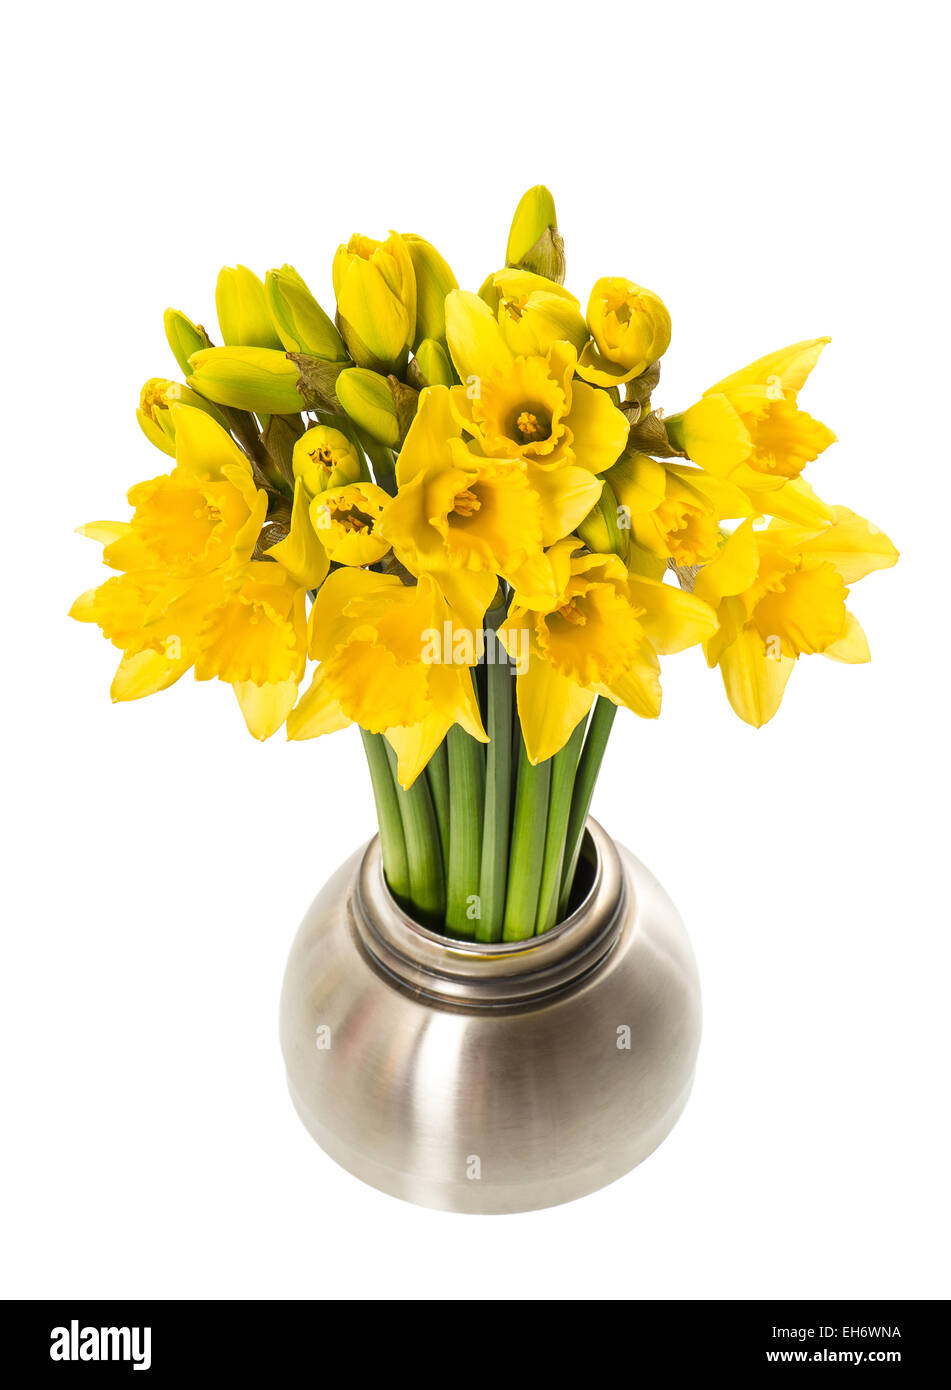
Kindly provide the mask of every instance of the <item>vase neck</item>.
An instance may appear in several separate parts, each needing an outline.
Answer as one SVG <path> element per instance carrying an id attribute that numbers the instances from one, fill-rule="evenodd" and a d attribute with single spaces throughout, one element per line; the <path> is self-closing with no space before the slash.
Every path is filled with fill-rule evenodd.
<path id="1" fill-rule="evenodd" d="M 526 1002 L 573 984 L 594 969 L 614 944 L 622 920 L 627 890 L 615 844 L 592 818 L 587 820 L 586 848 L 592 869 L 592 882 L 582 902 L 564 921 L 544 934 L 515 942 L 484 943 L 448 938 L 424 928 L 406 914 L 391 895 L 384 879 L 378 837 L 371 841 L 363 857 L 350 903 L 352 923 L 361 944 L 375 965 L 400 984 L 431 998 L 466 1007 L 495 1006 Z"/>

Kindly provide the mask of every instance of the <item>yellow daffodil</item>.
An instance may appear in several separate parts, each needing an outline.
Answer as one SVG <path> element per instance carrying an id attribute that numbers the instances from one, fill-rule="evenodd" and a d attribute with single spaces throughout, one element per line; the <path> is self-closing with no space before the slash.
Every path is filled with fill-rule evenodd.
<path id="1" fill-rule="evenodd" d="M 282 349 L 282 343 L 273 323 L 263 282 L 246 267 L 240 265 L 236 268 L 224 267 L 219 274 L 215 295 L 217 316 L 224 344 L 230 346 Z"/>
<path id="2" fill-rule="evenodd" d="M 446 297 L 447 330 L 450 353 L 463 384 L 452 389 L 452 401 L 461 424 L 488 458 L 519 458 L 545 469 L 571 462 L 597 474 L 615 462 L 626 442 L 630 425 L 605 392 L 573 380 L 577 359 L 571 343 L 554 342 L 545 356 L 520 357 L 512 352 L 492 311 L 484 301 L 470 293 L 457 291 Z"/>
<path id="3" fill-rule="evenodd" d="M 154 445 L 167 455 L 175 457 L 175 431 L 172 423 L 171 408 L 172 404 L 183 404 L 210 414 L 222 427 L 226 428 L 224 419 L 216 408 L 197 393 L 181 383 L 162 378 L 152 378 L 145 383 L 140 394 L 140 402 L 136 413 L 138 422 L 144 434 Z"/>
<path id="4" fill-rule="evenodd" d="M 458 283 L 449 265 L 435 248 L 421 237 L 405 233 L 403 240 L 408 250 L 414 271 L 416 290 L 416 321 L 413 346 L 415 350 L 424 339 L 445 341 L 445 297 L 450 291 L 458 288 Z"/>
<path id="5" fill-rule="evenodd" d="M 194 585 L 168 608 L 163 621 L 187 631 L 197 629 L 195 672 L 197 680 L 217 678 L 232 685 L 250 733 L 258 739 L 266 739 L 281 726 L 296 701 L 298 687 L 306 666 L 306 630 L 305 589 L 274 560 L 252 561 L 233 572 L 219 571 Z"/>
<path id="6" fill-rule="evenodd" d="M 797 408 L 797 396 L 829 338 L 820 338 L 799 343 L 765 356 L 707 390 L 699 401 L 681 414 L 669 416 L 665 422 L 670 439 L 704 470 L 727 478 L 761 496 L 798 477 L 806 463 L 812 461 L 835 440 L 835 435 L 823 424 Z"/>
<path id="7" fill-rule="evenodd" d="M 725 519 L 739 519 L 752 516 L 754 508 L 743 490 L 701 470 L 670 461 L 660 461 L 634 451 L 625 454 L 606 476 L 619 504 L 619 526 L 628 530 L 631 543 L 627 558 L 633 570 L 660 578 L 669 560 L 681 567 L 703 565 L 715 557 L 721 544 L 720 522 Z"/>
<path id="8" fill-rule="evenodd" d="M 505 342 L 514 354 L 524 356 L 543 356 L 556 341 L 570 342 L 580 354 L 588 341 L 589 333 L 577 299 L 561 285 L 527 271 L 506 268 L 490 276 L 480 291 L 480 295 L 496 316 Z"/>
<path id="9" fill-rule="evenodd" d="M 720 666 L 728 698 L 735 712 L 746 722 L 758 727 L 767 722 L 779 707 L 787 680 L 799 655 L 819 653 L 839 661 L 858 663 L 870 660 L 867 642 L 858 622 L 846 608 L 847 586 L 870 572 L 894 565 L 899 555 L 887 536 L 867 521 L 845 508 L 835 507 L 832 521 L 820 527 L 804 527 L 774 520 L 765 530 L 755 530 L 750 520 L 741 524 L 726 541 L 717 557 L 699 573 L 694 592 L 716 608 L 720 628 L 704 643 L 708 664 Z"/>
<path id="10" fill-rule="evenodd" d="M 332 273 L 338 311 L 338 324 L 351 355 L 357 365 L 389 372 L 401 367 L 415 338 L 416 316 L 416 285 L 412 259 L 405 240 L 392 231 L 386 241 L 381 242 L 356 234 L 336 251 Z"/>
<path id="11" fill-rule="evenodd" d="M 176 631 L 173 623 L 150 620 L 154 604 L 168 588 L 168 576 L 162 572 L 153 570 L 116 575 L 78 598 L 70 610 L 70 616 L 80 621 L 97 624 L 105 637 L 123 652 L 110 692 L 114 701 L 134 700 L 167 688 L 191 667 L 195 653 L 194 634 L 186 636 Z M 108 542 L 126 533 L 121 523 L 95 523 L 83 529 L 92 537 Z"/>
<path id="12" fill-rule="evenodd" d="M 513 656 L 518 650 L 521 631 L 529 631 L 528 669 L 517 677 L 517 703 L 528 756 L 536 764 L 547 759 L 562 747 L 599 694 L 645 717 L 657 717 L 661 703 L 658 654 L 679 651 L 709 637 L 717 627 L 714 612 L 705 601 L 650 578 L 629 573 L 620 557 L 586 553 L 575 538 L 568 538 L 553 547 L 548 555 L 556 579 L 557 597 L 543 609 L 526 606 L 517 592 L 498 636 Z"/>
<path id="13" fill-rule="evenodd" d="M 480 741 L 487 741 L 468 668 L 479 658 L 471 643 L 462 662 L 454 639 L 445 644 L 446 660 L 435 661 L 430 654 L 433 633 L 455 635 L 455 624 L 451 612 L 430 577 L 424 574 L 416 585 L 404 585 L 397 576 L 358 569 L 341 569 L 330 575 L 317 596 L 310 618 L 310 652 L 320 663 L 311 686 L 287 720 L 288 738 L 303 739 L 334 731 L 352 721 L 372 732 L 385 734 L 397 754 L 399 780 L 405 788 L 412 784 L 455 722 Z"/>
<path id="14" fill-rule="evenodd" d="M 316 495 L 310 503 L 310 520 L 318 538 L 330 560 L 338 564 L 360 566 L 376 563 L 390 548 L 390 543 L 381 531 L 380 521 L 391 498 L 381 487 L 369 482 L 356 482 L 328 489 Z"/>
<path id="15" fill-rule="evenodd" d="M 255 485 L 248 460 L 231 438 L 207 413 L 182 405 L 172 405 L 171 414 L 176 442 L 176 465 L 172 472 L 133 486 L 127 498 L 135 510 L 131 521 L 105 547 L 103 557 L 106 564 L 121 570 L 157 570 L 183 578 L 205 574 L 221 565 L 238 565 L 250 558 L 267 512 L 267 495 Z"/>
<path id="16" fill-rule="evenodd" d="M 310 496 L 360 480 L 364 470 L 361 459 L 352 441 L 342 432 L 331 427 L 319 425 L 307 430 L 293 445 L 292 466 L 295 477 L 301 479 Z"/>
<path id="17" fill-rule="evenodd" d="M 617 386 L 639 376 L 665 353 L 670 343 L 671 331 L 670 316 L 663 302 L 653 293 L 621 277 L 605 277 L 596 282 L 590 296 L 587 311 L 587 323 L 594 341 L 584 349 L 578 363 L 578 372 L 585 380 L 604 387 Z"/>
<path id="18" fill-rule="evenodd" d="M 392 543 L 398 559 L 414 574 L 430 573 L 450 605 L 472 628 L 479 627 L 497 591 L 497 575 L 516 586 L 529 601 L 542 603 L 554 596 L 551 571 L 543 550 L 573 530 L 598 498 L 601 482 L 585 469 L 567 464 L 550 472 L 514 459 L 489 459 L 468 449 L 445 386 L 425 390 L 397 462 L 397 494 L 387 507 L 381 530 Z"/>

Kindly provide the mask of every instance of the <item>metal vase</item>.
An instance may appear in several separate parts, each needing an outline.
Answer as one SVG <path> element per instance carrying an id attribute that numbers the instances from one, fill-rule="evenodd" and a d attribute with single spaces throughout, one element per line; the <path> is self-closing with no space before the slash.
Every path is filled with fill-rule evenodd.
<path id="1" fill-rule="evenodd" d="M 451 940 L 420 927 L 398 907 L 385 885 L 377 839 L 347 860 L 318 895 L 299 929 L 288 960 L 281 1001 L 280 1032 L 292 1101 L 309 1132 L 333 1159 L 364 1182 L 412 1203 L 455 1212 L 494 1214 L 538 1209 L 570 1201 L 611 1183 L 639 1164 L 662 1142 L 682 1112 L 691 1088 L 701 1029 L 700 994 L 695 960 L 683 925 L 667 894 L 644 866 L 589 819 L 585 848 L 591 887 L 571 917 L 545 935 L 517 943 L 484 944 Z"/>

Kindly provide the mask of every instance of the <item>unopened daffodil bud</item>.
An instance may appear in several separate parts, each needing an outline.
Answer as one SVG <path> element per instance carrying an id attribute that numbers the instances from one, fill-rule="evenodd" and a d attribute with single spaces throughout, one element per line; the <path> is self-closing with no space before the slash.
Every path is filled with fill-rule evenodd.
<path id="1" fill-rule="evenodd" d="M 300 479 L 311 497 L 328 490 L 359 481 L 364 474 L 364 469 L 356 447 L 344 433 L 331 427 L 319 425 L 307 430 L 294 445 L 292 465 L 295 478 Z"/>
<path id="2" fill-rule="evenodd" d="M 205 349 L 191 355 L 188 385 L 206 398 L 220 405 L 265 414 L 292 414 L 300 412 L 305 404 L 297 387 L 300 369 L 281 351 L 265 348 L 228 346 Z"/>
<path id="3" fill-rule="evenodd" d="M 165 454 L 174 457 L 176 433 L 171 405 L 182 404 L 194 407 L 210 415 L 223 428 L 227 428 L 224 418 L 215 407 L 187 386 L 180 383 L 162 378 L 152 378 L 145 383 L 140 394 L 140 402 L 136 413 L 139 424 L 148 439 Z"/>
<path id="4" fill-rule="evenodd" d="M 593 384 L 611 387 L 627 382 L 638 376 L 663 355 L 670 343 L 671 323 L 668 311 L 658 296 L 622 277 L 604 277 L 595 284 L 588 302 L 587 321 L 594 340 L 582 353 L 578 366 L 578 374 Z"/>
<path id="5" fill-rule="evenodd" d="M 273 324 L 263 282 L 247 267 L 239 265 L 235 268 L 225 267 L 220 272 L 216 288 L 216 310 L 223 341 L 228 346 L 237 346 L 279 349 L 282 344 Z"/>
<path id="6" fill-rule="evenodd" d="M 419 388 L 439 385 L 450 386 L 456 383 L 456 379 L 448 353 L 441 343 L 431 339 L 424 339 L 416 349 L 414 359 L 410 369 L 410 381 Z"/>
<path id="7" fill-rule="evenodd" d="M 445 297 L 450 291 L 458 288 L 458 283 L 450 267 L 436 249 L 422 238 L 412 234 L 405 234 L 403 239 L 408 249 L 414 272 L 416 285 L 416 322 L 413 348 L 426 339 L 445 341 Z"/>
<path id="8" fill-rule="evenodd" d="M 281 269 L 268 271 L 265 280 L 265 289 L 268 305 L 275 328 L 285 350 L 309 355 L 328 361 L 345 361 L 348 354 L 342 339 L 334 324 L 310 292 L 304 281 L 292 266 L 284 265 Z"/>
<path id="9" fill-rule="evenodd" d="M 589 339 L 589 333 L 577 299 L 558 283 L 528 271 L 508 268 L 491 275 L 480 290 L 480 296 L 495 313 L 505 342 L 516 356 L 545 356 L 554 342 L 570 342 L 580 354 Z"/>
<path id="10" fill-rule="evenodd" d="M 598 502 L 577 528 L 577 533 L 591 551 L 601 554 L 617 554 L 625 559 L 629 546 L 628 529 L 620 524 L 623 512 L 619 506 L 617 497 L 609 483 L 604 479 L 601 495 Z"/>
<path id="11" fill-rule="evenodd" d="M 358 427 L 374 440 L 390 448 L 397 448 L 400 441 L 400 429 L 397 407 L 390 384 L 386 378 L 375 372 L 362 368 L 350 368 L 341 372 L 337 379 L 336 390 L 339 403 Z"/>
<path id="12" fill-rule="evenodd" d="M 213 345 L 203 327 L 192 323 L 180 310 L 167 309 L 164 316 L 164 324 L 167 340 L 180 370 L 186 375 L 190 372 L 189 359 L 195 353 Z"/>
<path id="13" fill-rule="evenodd" d="M 383 242 L 354 234 L 348 243 L 339 247 L 333 261 L 333 281 L 337 304 L 337 322 L 351 356 L 358 366 L 391 371 L 402 366 L 415 337 L 416 313 L 416 284 L 412 260 L 406 242 L 395 231 Z"/>
<path id="14" fill-rule="evenodd" d="M 527 191 L 519 202 L 511 225 L 506 252 L 506 265 L 530 271 L 560 284 L 564 282 L 565 262 L 563 240 L 558 232 L 554 202 L 551 193 L 541 184 Z"/>
<path id="15" fill-rule="evenodd" d="M 390 549 L 389 542 L 379 534 L 379 522 L 390 499 L 383 489 L 368 481 L 334 488 L 316 495 L 310 505 L 310 521 L 330 560 L 339 564 L 360 566 L 375 563 Z"/>

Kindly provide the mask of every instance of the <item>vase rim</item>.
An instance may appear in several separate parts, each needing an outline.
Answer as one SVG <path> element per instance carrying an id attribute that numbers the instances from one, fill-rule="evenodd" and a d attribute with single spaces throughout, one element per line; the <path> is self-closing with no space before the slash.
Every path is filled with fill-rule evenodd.
<path id="1" fill-rule="evenodd" d="M 487 943 L 445 936 L 419 924 L 396 902 L 385 881 L 378 836 L 369 843 L 360 865 L 350 907 L 353 926 L 365 950 L 384 971 L 412 989 L 427 996 L 469 1006 L 507 1004 L 553 992 L 589 973 L 611 949 L 620 927 L 627 890 L 616 846 L 600 825 L 589 816 L 585 835 L 594 863 L 594 878 L 582 901 L 567 918 L 544 934 L 519 941 Z"/>

